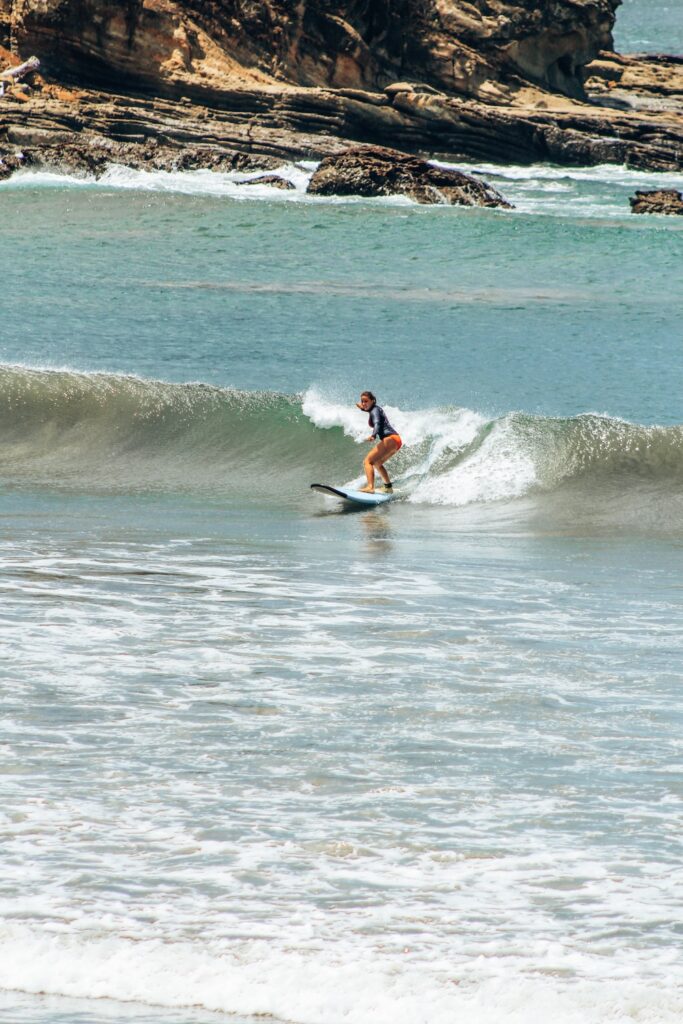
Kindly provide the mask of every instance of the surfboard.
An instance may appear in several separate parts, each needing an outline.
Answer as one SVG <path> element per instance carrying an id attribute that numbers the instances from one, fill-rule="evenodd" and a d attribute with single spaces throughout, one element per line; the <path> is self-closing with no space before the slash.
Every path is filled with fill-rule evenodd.
<path id="1" fill-rule="evenodd" d="M 311 489 L 330 496 L 339 498 L 347 504 L 358 507 L 361 506 L 375 506 L 389 502 L 394 498 L 394 494 L 381 492 L 368 493 L 346 488 L 342 488 L 323 484 L 314 483 L 310 485 Z"/>

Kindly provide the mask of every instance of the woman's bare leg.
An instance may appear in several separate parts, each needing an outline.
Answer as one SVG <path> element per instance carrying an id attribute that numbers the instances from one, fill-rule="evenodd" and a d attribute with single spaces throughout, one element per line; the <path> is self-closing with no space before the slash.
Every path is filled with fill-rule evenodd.
<path id="1" fill-rule="evenodd" d="M 389 475 L 383 463 L 382 464 L 378 464 L 374 467 L 380 475 L 385 485 L 389 485 L 391 481 L 390 480 Z"/>
<path id="2" fill-rule="evenodd" d="M 372 493 L 374 490 L 374 484 L 375 468 L 372 459 L 373 455 L 377 452 L 377 446 L 370 451 L 364 461 L 364 468 L 366 475 L 366 486 L 360 489 L 362 491 Z"/>
<path id="3" fill-rule="evenodd" d="M 366 473 L 367 483 L 366 487 L 361 488 L 361 491 L 370 493 L 374 492 L 374 476 L 376 468 L 385 484 L 390 484 L 390 479 L 388 473 L 384 467 L 384 463 L 399 450 L 395 441 L 390 438 L 385 438 L 376 445 L 370 452 L 364 461 L 364 468 Z"/>

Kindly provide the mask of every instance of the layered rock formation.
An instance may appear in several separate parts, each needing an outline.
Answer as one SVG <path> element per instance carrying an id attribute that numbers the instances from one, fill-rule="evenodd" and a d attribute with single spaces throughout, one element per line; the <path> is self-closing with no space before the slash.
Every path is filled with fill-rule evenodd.
<path id="1" fill-rule="evenodd" d="M 37 77 L 28 100 L 12 90 L 0 100 L 0 148 L 9 158 L 16 147 L 38 149 L 58 146 L 97 160 L 109 149 L 112 158 L 152 160 L 168 163 L 170 153 L 192 152 L 195 165 L 216 166 L 240 153 L 265 166 L 277 160 L 337 154 L 351 143 L 391 146 L 412 153 L 503 162 L 551 161 L 564 164 L 624 163 L 637 168 L 675 170 L 683 165 L 682 64 L 674 59 L 624 58 L 610 51 L 616 0 L 302 0 L 126 0 L 0 0 L 0 43 L 12 49 L 0 67 L 34 53 L 41 59 L 43 78 Z"/>
<path id="2" fill-rule="evenodd" d="M 683 193 L 673 189 L 667 190 L 637 191 L 630 201 L 631 211 L 636 214 L 654 214 L 683 215 Z"/>
<path id="3" fill-rule="evenodd" d="M 582 96 L 582 68 L 602 49 L 610 48 L 614 11 L 622 0 L 543 0 L 353 0 L 346 2 L 311 0 L 294 4 L 285 0 L 124 0 L 3 0 L 2 7 L 13 44 L 39 52 L 59 74 L 70 73 L 108 87 L 119 87 L 123 79 L 170 92 L 180 87 L 203 92 L 220 91 L 232 80 L 256 86 L 272 80 L 310 87 L 380 90 L 395 79 L 405 77 L 426 81 L 447 93 L 457 91 L 476 94 L 486 83 L 516 75 L 572 96 Z"/>

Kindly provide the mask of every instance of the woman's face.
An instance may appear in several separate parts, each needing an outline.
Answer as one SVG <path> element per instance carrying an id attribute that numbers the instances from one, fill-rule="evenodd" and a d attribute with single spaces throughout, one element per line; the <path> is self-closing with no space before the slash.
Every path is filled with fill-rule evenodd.
<path id="1" fill-rule="evenodd" d="M 367 409 L 371 408 L 372 404 L 372 400 L 366 395 L 361 395 L 360 400 L 360 404 L 363 409 Z"/>

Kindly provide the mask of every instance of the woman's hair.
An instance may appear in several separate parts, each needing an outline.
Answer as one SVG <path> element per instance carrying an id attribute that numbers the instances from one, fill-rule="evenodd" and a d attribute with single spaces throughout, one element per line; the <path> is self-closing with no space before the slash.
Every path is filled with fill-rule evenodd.
<path id="1" fill-rule="evenodd" d="M 373 403 L 376 403 L 376 399 L 374 395 L 371 391 L 366 391 L 361 392 L 361 398 L 366 397 L 370 399 Z"/>

